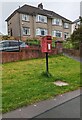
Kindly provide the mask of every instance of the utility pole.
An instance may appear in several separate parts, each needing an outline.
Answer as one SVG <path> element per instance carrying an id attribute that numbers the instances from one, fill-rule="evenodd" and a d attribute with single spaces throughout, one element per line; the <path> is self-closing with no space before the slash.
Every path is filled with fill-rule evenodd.
<path id="1" fill-rule="evenodd" d="M 49 71 L 48 70 L 48 52 L 46 52 L 46 69 L 47 75 Z"/>

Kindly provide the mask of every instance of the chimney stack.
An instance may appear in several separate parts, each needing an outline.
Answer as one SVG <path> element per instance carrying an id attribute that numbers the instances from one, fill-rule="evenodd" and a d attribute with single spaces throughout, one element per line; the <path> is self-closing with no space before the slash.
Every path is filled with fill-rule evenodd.
<path id="1" fill-rule="evenodd" d="M 39 5 L 38 3 L 38 8 L 43 9 L 43 6 L 41 2 Z"/>

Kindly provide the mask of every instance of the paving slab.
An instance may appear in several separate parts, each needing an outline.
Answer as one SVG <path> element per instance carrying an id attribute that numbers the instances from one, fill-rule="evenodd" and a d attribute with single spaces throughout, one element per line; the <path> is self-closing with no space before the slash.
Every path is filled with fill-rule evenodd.
<path id="1" fill-rule="evenodd" d="M 36 103 L 35 104 L 20 108 L 10 112 L 6 113 L 1 116 L 4 118 L 32 118 L 45 112 L 48 110 L 52 109 L 52 108 L 60 105 L 66 102 L 67 101 L 68 101 L 79 96 L 80 94 L 80 89 L 74 91 L 68 92 L 64 94 L 59 95 L 51 99 L 50 99 Z"/>

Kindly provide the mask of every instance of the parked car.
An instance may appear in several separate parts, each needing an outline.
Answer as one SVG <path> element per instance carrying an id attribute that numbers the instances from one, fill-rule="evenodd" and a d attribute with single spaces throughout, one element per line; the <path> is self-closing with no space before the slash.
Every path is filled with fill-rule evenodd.
<path id="1" fill-rule="evenodd" d="M 15 40 L 3 40 L 1 41 L 0 42 L 0 51 L 19 51 L 24 48 L 28 48 L 28 46 L 25 42 L 18 40 L 19 41 Z"/>

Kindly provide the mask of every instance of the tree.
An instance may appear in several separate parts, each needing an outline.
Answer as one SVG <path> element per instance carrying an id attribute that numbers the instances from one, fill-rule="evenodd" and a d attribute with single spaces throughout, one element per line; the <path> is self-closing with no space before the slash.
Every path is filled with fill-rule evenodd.
<path id="1" fill-rule="evenodd" d="M 75 30 L 71 36 L 71 41 L 75 49 L 79 49 L 79 47 L 82 42 L 82 18 L 80 18 L 80 26 Z"/>

